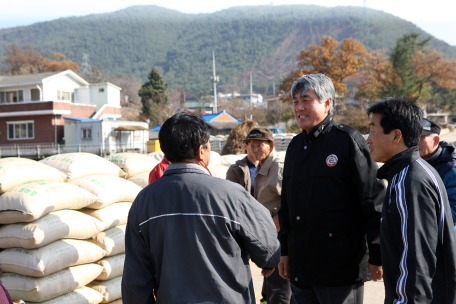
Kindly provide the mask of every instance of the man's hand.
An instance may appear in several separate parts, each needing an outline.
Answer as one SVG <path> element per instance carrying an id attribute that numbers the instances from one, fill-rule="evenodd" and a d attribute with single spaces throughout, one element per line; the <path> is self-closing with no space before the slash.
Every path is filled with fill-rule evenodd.
<path id="1" fill-rule="evenodd" d="M 274 269 L 263 269 L 261 272 L 262 275 L 266 277 L 268 277 L 275 271 L 275 267 Z"/>
<path id="2" fill-rule="evenodd" d="M 372 276 L 373 281 L 381 280 L 383 277 L 383 273 L 382 266 L 379 266 L 373 265 L 369 263 L 368 265 L 368 269 Z M 279 266 L 280 268 L 280 263 Z"/>
<path id="3" fill-rule="evenodd" d="M 280 226 L 279 222 L 278 215 L 277 215 L 273 217 L 273 221 L 275 225 L 278 232 L 280 231 Z"/>
<path id="4" fill-rule="evenodd" d="M 288 256 L 281 256 L 280 259 L 279 266 L 278 264 L 279 274 L 280 276 L 285 279 L 289 279 L 289 261 Z"/>

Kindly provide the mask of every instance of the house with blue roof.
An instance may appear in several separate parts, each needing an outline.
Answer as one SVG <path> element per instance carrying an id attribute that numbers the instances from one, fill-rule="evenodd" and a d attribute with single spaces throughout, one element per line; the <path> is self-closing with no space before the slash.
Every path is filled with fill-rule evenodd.
<path id="1" fill-rule="evenodd" d="M 229 114 L 224 110 L 218 113 L 212 114 L 206 114 L 200 115 L 209 127 L 211 135 L 225 135 L 230 133 L 231 129 L 243 122 L 238 120 Z M 152 138 L 158 138 L 158 132 L 162 125 L 158 125 L 150 129 L 156 137 Z"/>

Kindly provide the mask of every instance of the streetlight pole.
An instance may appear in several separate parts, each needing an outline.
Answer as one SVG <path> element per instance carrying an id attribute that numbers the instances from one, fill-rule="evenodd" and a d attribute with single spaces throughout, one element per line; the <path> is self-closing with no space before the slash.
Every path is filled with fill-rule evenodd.
<path id="1" fill-rule="evenodd" d="M 212 51 L 213 59 L 213 75 L 211 78 L 212 83 L 213 81 L 214 89 L 214 113 L 216 113 L 218 112 L 217 101 L 217 93 L 216 84 L 219 80 L 219 78 L 220 77 L 216 76 L 215 62 L 215 58 L 214 51 Z"/>

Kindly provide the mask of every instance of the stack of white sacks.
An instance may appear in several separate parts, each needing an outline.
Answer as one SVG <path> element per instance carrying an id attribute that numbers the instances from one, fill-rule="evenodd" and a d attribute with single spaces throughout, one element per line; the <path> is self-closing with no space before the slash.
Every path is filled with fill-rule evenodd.
<path id="1" fill-rule="evenodd" d="M 121 281 L 125 256 L 125 229 L 129 210 L 141 187 L 125 179 L 127 175 L 121 168 L 109 161 L 95 155 L 86 153 L 70 153 L 49 157 L 39 162 L 18 158 L 10 158 L 0 159 L 0 225 L 0 248 L 4 249 L 0 254 L 0 266 L 4 273 L 1 280 L 13 299 L 21 299 L 29 303 L 53 303 L 84 304 L 110 303 L 121 298 Z"/>

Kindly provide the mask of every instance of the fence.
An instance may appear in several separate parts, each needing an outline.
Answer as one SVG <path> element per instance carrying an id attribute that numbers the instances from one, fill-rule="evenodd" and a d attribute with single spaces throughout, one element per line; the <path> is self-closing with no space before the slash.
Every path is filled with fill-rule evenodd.
<path id="1" fill-rule="evenodd" d="M 104 146 L 101 144 L 84 144 L 66 145 L 44 144 L 34 144 L 12 145 L 4 145 L 0 146 L 0 157 L 20 157 L 38 159 L 52 155 L 64 153 L 81 152 L 91 153 L 103 156 L 116 153 L 123 152 L 148 153 L 147 144 L 135 143 L 136 144 L 114 145 Z"/>

